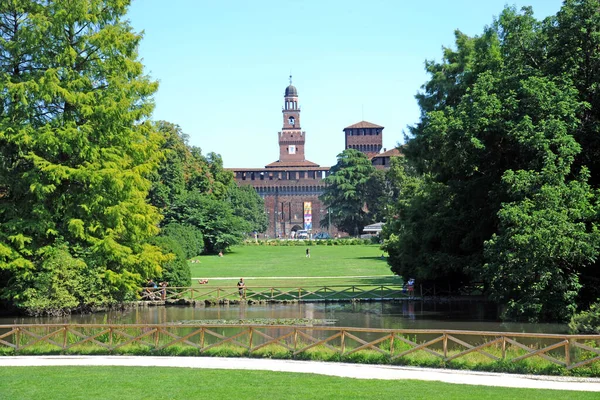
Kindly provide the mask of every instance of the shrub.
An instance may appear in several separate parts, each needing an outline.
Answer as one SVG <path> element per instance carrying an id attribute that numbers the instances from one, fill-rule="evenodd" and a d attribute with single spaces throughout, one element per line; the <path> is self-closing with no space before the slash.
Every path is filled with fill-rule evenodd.
<path id="1" fill-rule="evenodd" d="M 169 237 L 179 243 L 183 251 L 186 260 L 199 255 L 202 253 L 204 246 L 204 241 L 202 232 L 198 229 L 190 225 L 173 222 L 168 224 L 162 229 L 161 236 Z"/>
<path id="2" fill-rule="evenodd" d="M 307 246 L 322 245 L 326 246 L 345 245 L 368 245 L 372 244 L 370 239 L 346 238 L 340 239 L 327 239 L 323 240 L 305 239 L 286 240 L 280 239 L 274 239 L 260 240 L 256 243 L 252 240 L 247 240 L 243 242 L 244 245 L 249 246 L 253 246 L 257 245 L 262 246 Z"/>
<path id="3" fill-rule="evenodd" d="M 46 250 L 36 272 L 30 276 L 33 282 L 26 283 L 27 288 L 23 291 L 16 303 L 19 307 L 24 308 L 27 313 L 33 315 L 60 315 L 68 313 L 84 305 L 93 306 L 105 305 L 109 302 L 110 296 L 105 290 L 97 272 L 94 268 L 89 268 L 84 261 L 71 255 L 65 247 L 60 246 Z"/>
<path id="4" fill-rule="evenodd" d="M 188 264 L 186 260 L 185 254 L 179 242 L 174 238 L 167 236 L 160 236 L 153 239 L 154 244 L 160 247 L 164 252 L 173 254 L 173 258 L 162 265 L 163 270 L 162 275 L 162 279 L 169 282 L 169 286 L 173 286 L 186 287 L 191 286 L 191 272 Z"/>
<path id="5" fill-rule="evenodd" d="M 600 334 L 600 298 L 598 301 L 590 306 L 589 310 L 581 312 L 573 316 L 569 325 L 571 331 L 576 334 Z"/>

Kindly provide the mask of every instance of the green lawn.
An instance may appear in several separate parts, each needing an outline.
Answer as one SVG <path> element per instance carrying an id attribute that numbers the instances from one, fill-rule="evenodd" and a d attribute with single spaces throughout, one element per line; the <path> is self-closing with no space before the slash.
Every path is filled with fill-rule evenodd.
<path id="1" fill-rule="evenodd" d="M 526 389 L 500 388 L 405 380 L 398 381 L 376 380 L 363 380 L 316 375 L 263 371 L 219 370 L 143 367 L 0 367 L 0 399 L 18 400 L 23 399 L 67 400 L 76 399 L 200 399 L 409 399 L 443 399 L 447 400 L 492 399 L 562 400 L 597 399 L 599 393 Z"/>
<path id="2" fill-rule="evenodd" d="M 190 263 L 193 277 L 208 278 L 210 286 L 232 286 L 241 276 L 248 280 L 247 285 L 277 287 L 302 285 L 306 286 L 345 285 L 360 284 L 377 285 L 394 283 L 399 284 L 402 280 L 392 274 L 386 261 L 381 259 L 382 252 L 377 245 L 355 245 L 351 246 L 310 246 L 311 258 L 305 258 L 306 247 L 298 246 L 244 246 L 236 247 L 222 257 L 214 256 L 203 256 L 195 258 L 201 263 Z M 285 279 L 248 279 L 250 277 L 264 278 L 282 277 Z M 222 280 L 210 280 L 215 277 L 230 278 Z M 369 278 L 351 278 L 357 276 Z M 199 285 L 194 280 L 194 286 Z"/>

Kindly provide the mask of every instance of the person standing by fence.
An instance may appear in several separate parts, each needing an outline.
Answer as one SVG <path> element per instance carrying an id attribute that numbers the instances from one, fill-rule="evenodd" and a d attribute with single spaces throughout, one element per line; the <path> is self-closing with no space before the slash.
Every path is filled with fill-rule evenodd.
<path id="1" fill-rule="evenodd" d="M 161 298 L 163 301 L 166 300 L 167 289 L 166 289 L 168 285 L 168 282 L 164 281 L 160 283 L 161 291 Z"/>
<path id="2" fill-rule="evenodd" d="M 241 299 L 245 297 L 245 286 L 244 279 L 242 278 L 239 279 L 241 280 L 237 283 L 238 291 Z"/>

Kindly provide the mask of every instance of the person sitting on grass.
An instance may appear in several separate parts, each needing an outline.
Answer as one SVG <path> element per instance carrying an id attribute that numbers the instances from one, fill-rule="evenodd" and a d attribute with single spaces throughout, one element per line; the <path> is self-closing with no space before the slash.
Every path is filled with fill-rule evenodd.
<path id="1" fill-rule="evenodd" d="M 198 284 L 208 284 L 208 279 L 202 278 L 204 279 L 199 279 L 198 282 Z"/>
<path id="2" fill-rule="evenodd" d="M 146 289 L 145 288 L 146 293 L 147 293 L 145 297 L 148 299 L 152 299 L 156 296 L 154 296 L 154 291 L 153 289 L 157 288 L 157 286 L 155 282 L 150 278 L 148 278 L 145 285 Z"/>

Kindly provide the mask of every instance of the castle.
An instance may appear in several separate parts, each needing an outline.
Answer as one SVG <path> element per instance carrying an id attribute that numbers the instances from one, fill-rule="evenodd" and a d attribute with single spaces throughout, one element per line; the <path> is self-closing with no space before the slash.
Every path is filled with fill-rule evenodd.
<path id="1" fill-rule="evenodd" d="M 279 159 L 261 168 L 232 168 L 237 185 L 252 185 L 265 202 L 265 208 L 269 221 L 269 226 L 265 236 L 272 238 L 282 238 L 293 237 L 297 230 L 306 230 L 313 234 L 322 231 L 327 231 L 333 236 L 339 233 L 335 227 L 321 229 L 320 220 L 326 220 L 328 211 L 319 198 L 326 185 L 324 180 L 330 173 L 330 167 L 324 167 L 305 159 L 306 132 L 301 129 L 301 110 L 299 106 L 297 89 L 292 84 L 290 75 L 290 83 L 285 90 L 284 103 L 282 108 L 283 126 L 278 134 L 279 152 Z M 390 158 L 400 153 L 395 149 L 381 153 L 382 145 L 383 126 L 363 121 L 344 128 L 346 149 L 350 148 L 358 150 L 369 156 L 375 168 L 387 168 Z"/>

